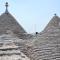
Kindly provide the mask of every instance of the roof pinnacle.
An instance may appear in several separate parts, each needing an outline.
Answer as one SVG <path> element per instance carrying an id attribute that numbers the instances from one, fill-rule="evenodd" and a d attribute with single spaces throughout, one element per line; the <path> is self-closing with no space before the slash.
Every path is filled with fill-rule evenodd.
<path id="1" fill-rule="evenodd" d="M 5 3 L 6 9 L 5 13 L 8 13 L 8 2 Z"/>

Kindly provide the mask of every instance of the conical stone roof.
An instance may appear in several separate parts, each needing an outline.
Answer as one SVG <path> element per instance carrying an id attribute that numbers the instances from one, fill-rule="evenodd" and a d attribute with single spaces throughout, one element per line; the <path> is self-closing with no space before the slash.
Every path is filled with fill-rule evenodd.
<path id="1" fill-rule="evenodd" d="M 60 16 L 59 18 L 56 14 L 50 21 L 47 25 L 43 31 L 45 32 L 49 32 L 55 29 L 56 29 L 60 28 Z"/>
<path id="2" fill-rule="evenodd" d="M 60 60 L 60 18 L 59 17 L 55 15 L 50 21 L 44 30 L 43 30 L 41 34 L 38 35 L 40 36 L 36 36 L 36 38 L 32 40 L 32 46 L 30 50 L 29 48 L 29 54 L 31 58 L 34 58 L 30 60 Z"/>
<path id="3" fill-rule="evenodd" d="M 21 41 L 22 39 L 19 39 L 19 38 L 12 36 L 10 34 L 3 34 L 3 35 L 0 35 L 0 60 L 30 60 L 30 58 L 29 58 L 22 51 L 25 47 L 23 48 L 23 46 L 22 45 L 23 43 L 21 43 L 22 41 Z M 21 45 L 19 46 L 19 44 Z M 24 51 L 26 51 L 24 50 Z M 23 49 L 22 48 L 23 48 Z"/>
<path id="4" fill-rule="evenodd" d="M 27 32 L 23 29 L 23 28 L 16 20 L 9 12 L 8 9 L 8 3 L 7 1 L 5 6 L 6 6 L 5 14 L 4 12 L 0 17 L 0 34 L 4 33 L 8 30 L 10 30 L 15 33 L 17 34 L 20 33 L 22 34 Z"/>
<path id="5" fill-rule="evenodd" d="M 8 30 L 10 30 L 14 32 L 15 33 L 26 33 L 24 29 L 22 27 L 16 20 L 9 12 L 7 14 L 6 12 L 4 13 L 0 16 L 0 34 L 4 33 Z"/>

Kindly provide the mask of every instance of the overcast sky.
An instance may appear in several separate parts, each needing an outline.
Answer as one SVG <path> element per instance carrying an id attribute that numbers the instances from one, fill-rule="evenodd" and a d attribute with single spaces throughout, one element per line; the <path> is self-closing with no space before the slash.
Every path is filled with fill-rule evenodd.
<path id="1" fill-rule="evenodd" d="M 15 18 L 20 24 L 20 26 L 21 24 L 23 28 L 29 33 L 33 33 L 37 31 L 37 32 L 41 32 L 45 27 L 54 15 L 56 13 L 59 17 L 60 15 L 60 0 L 0 0 L 0 15 L 5 12 L 5 2 L 8 2 L 9 4 L 9 8 L 8 9 L 9 11 Z"/>

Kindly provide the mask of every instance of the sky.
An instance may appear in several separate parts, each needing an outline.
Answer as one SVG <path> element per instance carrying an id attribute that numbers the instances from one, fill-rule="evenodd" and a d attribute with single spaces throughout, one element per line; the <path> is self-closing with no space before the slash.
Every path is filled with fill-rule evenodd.
<path id="1" fill-rule="evenodd" d="M 11 16 L 15 16 L 14 17 L 19 23 L 26 31 L 26 32 L 30 33 L 41 32 L 46 26 L 51 19 L 54 15 L 56 13 L 59 17 L 60 15 L 60 0 L 0 0 L 0 15 L 5 12 L 5 3 L 8 2 L 9 4 L 8 11 L 13 15 Z"/>

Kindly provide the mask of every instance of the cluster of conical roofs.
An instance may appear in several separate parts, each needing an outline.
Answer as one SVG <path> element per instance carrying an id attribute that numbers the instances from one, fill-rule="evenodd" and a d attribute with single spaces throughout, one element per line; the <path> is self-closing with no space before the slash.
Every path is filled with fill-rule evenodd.
<path id="1" fill-rule="evenodd" d="M 25 54 L 29 59 L 27 59 L 27 60 L 31 59 L 29 60 L 60 60 L 60 17 L 59 17 L 55 14 L 48 24 L 47 25 L 43 31 L 33 36 L 32 35 L 29 35 L 31 37 L 32 36 L 32 38 L 27 39 L 23 39 L 19 38 L 18 39 L 15 37 L 13 38 L 15 39 L 9 39 L 13 37 L 11 37 L 8 39 L 4 39 L 2 40 L 6 42 L 4 42 L 3 43 L 7 42 L 6 41 L 7 40 L 8 40 L 10 44 L 10 40 L 12 41 L 12 44 L 13 42 L 15 46 L 18 46 L 17 52 L 19 50 Z M 8 3 L 6 3 L 6 9 L 5 13 L 3 13 L 0 17 L 0 34 L 6 34 L 6 31 L 11 31 L 15 34 L 22 36 L 22 38 L 23 38 L 25 37 L 23 36 L 28 37 L 28 35 L 29 34 L 25 35 L 23 35 L 27 32 L 21 27 L 22 26 L 18 24 L 18 23 L 14 18 L 8 11 Z M 20 56 L 18 52 L 18 54 L 14 53 L 13 55 L 18 57 L 19 56 Z M 3 53 L 4 49 L 1 49 L 0 49 L 0 52 L 2 50 Z M 5 51 L 6 53 L 8 50 L 7 48 Z M 16 52 L 16 51 L 14 48 L 13 50 Z M 5 38 L 6 38 L 6 36 L 2 37 Z M 9 50 L 10 49 L 9 51 L 11 50 L 9 46 Z M 11 57 L 9 54 L 8 58 L 10 56 Z M 9 52 L 7 53 L 11 54 Z M 1 41 L 1 36 L 0 39 Z M 1 53 L 0 55 L 1 57 Z M 4 55 L 3 57 L 5 57 Z"/>
<path id="2" fill-rule="evenodd" d="M 1 24 L 0 29 L 1 34 L 2 33 L 4 29 L 5 30 L 9 30 L 13 31 L 17 33 L 26 33 L 26 32 L 23 28 L 16 20 L 9 12 L 8 9 L 8 3 L 7 1 L 5 7 L 6 5 L 6 9 L 4 13 L 2 15 L 1 13 L 0 20 L 0 26 Z M 48 24 L 44 30 L 44 31 L 51 30 L 51 28 L 57 27 L 56 28 L 60 25 L 60 17 L 58 17 L 55 13 L 54 16 Z"/>

